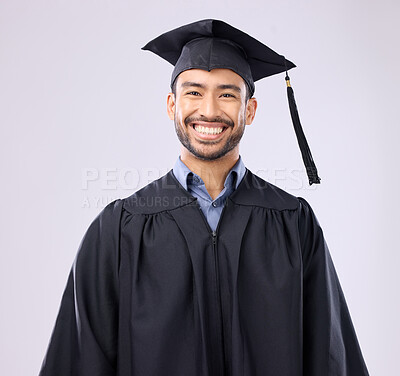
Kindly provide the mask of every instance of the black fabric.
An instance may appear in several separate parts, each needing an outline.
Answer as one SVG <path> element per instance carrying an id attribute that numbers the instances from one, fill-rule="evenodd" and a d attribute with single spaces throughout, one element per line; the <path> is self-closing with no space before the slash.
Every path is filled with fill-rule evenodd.
<path id="1" fill-rule="evenodd" d="M 215 235 L 211 230 L 195 199 L 177 182 L 172 171 L 126 199 L 117 200 L 106 207 L 90 226 L 82 242 L 68 281 L 60 310 L 40 376 L 279 376 L 363 376 L 368 374 L 339 282 L 320 226 L 309 204 L 302 198 L 292 196 L 246 170 L 245 176 L 235 192 L 228 198 Z"/>
<path id="2" fill-rule="evenodd" d="M 294 67 L 294 64 L 265 45 L 249 35 L 220 20 L 206 19 L 179 27 L 163 34 L 146 44 L 142 49 L 151 51 L 169 62 L 175 66 L 171 79 L 171 86 L 179 74 L 186 70 L 195 68 L 209 71 L 216 68 L 223 68 L 230 69 L 241 76 L 249 86 L 252 96 L 255 90 L 254 82 L 262 78 L 286 71 Z"/>

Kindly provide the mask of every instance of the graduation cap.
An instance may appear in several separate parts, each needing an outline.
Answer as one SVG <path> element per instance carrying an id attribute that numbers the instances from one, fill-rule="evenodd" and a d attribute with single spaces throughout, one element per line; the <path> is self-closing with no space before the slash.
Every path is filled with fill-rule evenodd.
<path id="1" fill-rule="evenodd" d="M 146 44 L 142 49 L 151 51 L 166 60 L 174 66 L 171 79 L 171 88 L 180 73 L 190 69 L 201 69 L 209 71 L 219 68 L 230 69 L 242 77 L 248 86 L 251 96 L 255 90 L 254 81 L 286 71 L 287 92 L 290 111 L 296 135 L 309 180 L 309 184 L 321 183 L 308 144 L 301 126 L 293 91 L 287 71 L 295 66 L 292 62 L 249 35 L 220 20 L 207 19 L 185 25 L 165 33 Z"/>

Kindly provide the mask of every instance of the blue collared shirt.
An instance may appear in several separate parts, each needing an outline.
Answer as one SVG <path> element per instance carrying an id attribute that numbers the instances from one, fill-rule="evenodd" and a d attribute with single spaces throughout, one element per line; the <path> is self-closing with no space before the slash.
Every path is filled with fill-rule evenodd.
<path id="1" fill-rule="evenodd" d="M 224 183 L 224 187 L 216 199 L 214 201 L 209 194 L 202 179 L 198 175 L 194 173 L 178 158 L 173 168 L 173 173 L 179 182 L 190 194 L 196 198 L 205 217 L 212 230 L 215 231 L 217 227 L 221 214 L 227 198 L 239 185 L 245 174 L 246 168 L 240 156 L 237 162 L 230 171 L 227 176 Z"/>

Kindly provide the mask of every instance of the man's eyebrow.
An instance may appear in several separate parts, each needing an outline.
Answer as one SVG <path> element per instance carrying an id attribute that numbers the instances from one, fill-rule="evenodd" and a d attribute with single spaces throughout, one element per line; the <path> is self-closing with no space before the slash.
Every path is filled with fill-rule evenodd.
<path id="1" fill-rule="evenodd" d="M 223 90 L 230 89 L 235 91 L 239 93 L 241 93 L 241 89 L 239 86 L 232 84 L 222 84 L 217 86 L 218 89 Z M 187 87 L 191 87 L 206 88 L 206 85 L 205 85 L 201 83 L 189 81 L 185 81 L 187 82 L 183 82 L 181 85 L 182 88 Z"/>
<path id="2" fill-rule="evenodd" d="M 223 85 L 218 85 L 218 89 L 222 89 L 223 90 L 227 89 L 231 89 L 239 93 L 241 93 L 241 88 L 235 85 L 231 84 L 221 84 Z"/>
<path id="3" fill-rule="evenodd" d="M 205 85 L 204 85 L 200 83 L 188 81 L 181 83 L 181 87 L 194 87 L 205 88 Z"/>

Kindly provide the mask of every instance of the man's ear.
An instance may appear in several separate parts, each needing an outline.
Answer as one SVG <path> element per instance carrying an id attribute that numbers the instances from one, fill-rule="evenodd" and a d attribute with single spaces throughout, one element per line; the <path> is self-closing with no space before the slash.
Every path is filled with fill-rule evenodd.
<path id="1" fill-rule="evenodd" d="M 256 113 L 257 107 L 257 102 L 256 98 L 250 98 L 248 101 L 246 108 L 246 125 L 250 125 L 253 121 Z"/>
<path id="2" fill-rule="evenodd" d="M 171 121 L 175 119 L 175 96 L 173 93 L 169 93 L 167 97 L 167 113 Z"/>

